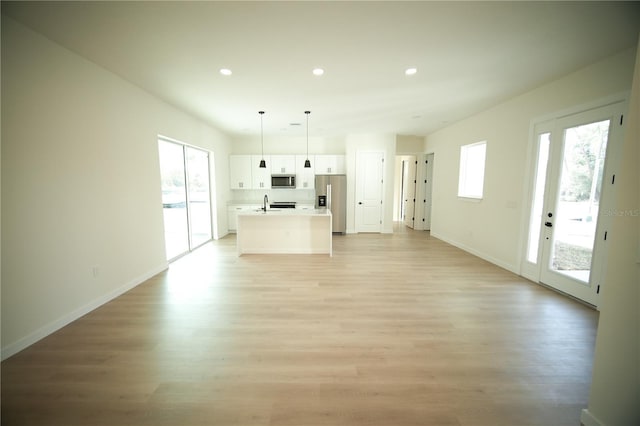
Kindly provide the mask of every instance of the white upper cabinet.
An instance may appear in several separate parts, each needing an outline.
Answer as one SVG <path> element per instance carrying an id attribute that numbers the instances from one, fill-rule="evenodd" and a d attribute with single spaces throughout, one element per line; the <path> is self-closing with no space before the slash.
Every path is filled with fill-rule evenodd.
<path id="1" fill-rule="evenodd" d="M 315 174 L 346 174 L 345 159 L 345 155 L 315 155 Z"/>
<path id="2" fill-rule="evenodd" d="M 231 155 L 229 167 L 230 171 L 230 189 L 252 189 L 252 162 L 251 164 L 252 156 L 250 155 Z"/>
<path id="3" fill-rule="evenodd" d="M 260 162 L 263 157 L 260 155 L 251 155 L 252 181 L 252 185 L 253 189 L 271 189 L 271 165 L 270 156 L 263 156 L 266 163 L 266 168 L 260 168 L 259 165 Z"/>
<path id="4" fill-rule="evenodd" d="M 315 161 L 314 156 L 308 156 L 311 163 L 311 168 L 305 168 L 304 164 L 307 158 L 307 155 L 295 155 L 295 162 L 296 170 L 295 168 L 296 178 L 296 189 L 314 189 L 315 185 Z"/>
<path id="5" fill-rule="evenodd" d="M 270 155 L 271 163 L 271 174 L 296 174 L 296 156 L 292 155 Z"/>
<path id="6" fill-rule="evenodd" d="M 296 174 L 296 189 L 315 189 L 315 174 L 346 174 L 345 155 L 312 155 L 308 157 L 304 154 L 299 155 L 278 155 L 264 156 L 266 168 L 259 168 L 260 159 L 264 158 L 260 155 L 229 155 L 230 183 L 230 189 L 248 189 L 259 190 L 271 188 L 271 174 Z M 311 163 L 311 168 L 304 168 L 304 164 L 307 157 Z"/>

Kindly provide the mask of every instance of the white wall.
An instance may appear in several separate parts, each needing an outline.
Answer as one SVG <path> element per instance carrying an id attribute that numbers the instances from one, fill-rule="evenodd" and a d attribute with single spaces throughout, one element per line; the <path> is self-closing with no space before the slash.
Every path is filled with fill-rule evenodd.
<path id="1" fill-rule="evenodd" d="M 640 50 L 637 51 L 633 89 L 629 105 L 621 165 L 616 175 L 617 199 L 609 241 L 608 267 L 601 301 L 591 390 L 588 409 L 583 412 L 581 420 L 586 426 L 597 425 L 636 425 L 640 424 L 640 277 L 640 175 L 638 167 L 640 163 Z"/>
<path id="2" fill-rule="evenodd" d="M 432 235 L 464 249 L 511 271 L 519 272 L 523 237 L 522 233 L 523 213 L 526 197 L 524 193 L 527 164 L 530 123 L 535 118 L 629 90 L 631 86 L 635 49 L 630 49 L 524 94 L 427 136 L 424 151 L 435 153 L 436 161 L 433 178 Z M 487 140 L 487 153 L 483 201 L 478 202 L 465 200 L 457 198 L 460 146 Z"/>
<path id="3" fill-rule="evenodd" d="M 216 195 L 219 233 L 226 234 L 226 203 L 228 196 L 228 164 L 229 142 L 224 135 L 161 101 L 120 78 L 3 16 L 2 25 L 2 222 L 2 358 L 11 355 L 166 267 L 157 141 L 160 134 L 213 151 L 215 176 L 219 190 Z M 93 276 L 93 267 L 99 267 L 98 277 Z"/>
<path id="4" fill-rule="evenodd" d="M 423 151 L 424 140 L 425 140 L 424 136 L 402 135 L 396 135 L 396 154 L 400 155 L 404 154 L 409 155 L 420 153 L 424 152 Z"/>
<path id="5" fill-rule="evenodd" d="M 307 153 L 307 147 L 306 136 L 301 137 L 289 136 L 281 136 L 265 135 L 263 139 L 264 143 L 264 155 L 278 154 L 287 155 L 298 154 L 302 155 Z M 333 137 L 309 136 L 309 155 L 322 154 L 345 154 L 345 141 L 344 137 Z M 255 137 L 233 138 L 232 154 L 260 154 L 262 149 L 260 137 Z M 257 127 L 259 130 L 259 121 L 257 121 Z"/>

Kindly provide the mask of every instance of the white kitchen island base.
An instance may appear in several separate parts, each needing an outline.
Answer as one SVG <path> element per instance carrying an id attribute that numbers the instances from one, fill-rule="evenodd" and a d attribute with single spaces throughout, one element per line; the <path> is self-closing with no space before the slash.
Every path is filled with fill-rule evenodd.
<path id="1" fill-rule="evenodd" d="M 236 234 L 238 255 L 247 254 L 324 254 L 332 255 L 332 217 L 330 211 L 326 209 L 312 210 L 271 210 L 255 212 L 238 213 Z"/>

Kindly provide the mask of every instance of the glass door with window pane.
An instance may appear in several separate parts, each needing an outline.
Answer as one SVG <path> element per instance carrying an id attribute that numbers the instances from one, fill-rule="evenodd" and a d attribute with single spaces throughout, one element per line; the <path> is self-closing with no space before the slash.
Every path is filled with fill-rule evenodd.
<path id="1" fill-rule="evenodd" d="M 167 259 L 172 259 L 188 251 L 189 247 L 188 217 L 187 208 L 187 195 L 186 191 L 184 151 L 181 145 L 169 142 L 159 141 L 159 150 L 162 190 L 162 200 L 165 234 L 165 244 Z"/>
<path id="2" fill-rule="evenodd" d="M 553 228 L 552 237 L 547 247 L 548 270 L 571 278 L 584 284 L 589 283 L 602 185 L 602 178 L 609 130 L 610 120 L 604 120 L 564 129 L 559 178 L 556 189 L 555 205 L 551 207 L 544 222 L 546 227 Z"/>
<path id="3" fill-rule="evenodd" d="M 189 147 L 186 147 L 188 193 L 189 203 L 190 233 L 191 249 L 195 248 L 208 241 L 212 238 L 212 228 L 210 194 L 209 175 L 209 155 L 207 152 Z"/>
<path id="4" fill-rule="evenodd" d="M 546 184 L 547 167 L 549 154 L 550 138 L 551 132 L 541 129 L 536 132 L 537 138 L 537 155 L 534 180 L 533 195 L 531 213 L 529 227 L 529 232 L 526 258 L 529 263 L 533 264 L 537 264 L 539 260 L 539 250 L 541 234 L 542 219 L 544 204 L 544 199 Z"/>
<path id="5" fill-rule="evenodd" d="M 212 226 L 210 192 L 209 153 L 205 151 L 190 147 L 177 143 L 160 139 L 159 144 L 159 149 L 162 189 L 162 200 L 164 221 L 166 257 L 170 260 L 190 251 L 212 238 Z"/>
<path id="6" fill-rule="evenodd" d="M 616 125 L 623 105 L 615 104 L 545 123 L 536 127 L 537 151 L 533 189 L 526 260 L 529 265 L 538 265 L 539 281 L 587 302 L 596 305 L 600 277 L 606 252 L 602 236 L 606 218 L 602 218 L 600 214 L 604 194 L 603 179 L 612 141 L 619 142 L 621 137 L 621 126 Z M 608 191 L 614 191 L 610 184 Z"/>

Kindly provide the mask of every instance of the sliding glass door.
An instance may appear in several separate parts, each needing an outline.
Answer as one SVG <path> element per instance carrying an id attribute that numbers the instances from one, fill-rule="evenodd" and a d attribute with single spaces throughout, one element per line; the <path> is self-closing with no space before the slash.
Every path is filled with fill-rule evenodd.
<path id="1" fill-rule="evenodd" d="M 212 238 L 212 230 L 210 190 L 209 153 L 205 151 L 167 140 L 162 139 L 158 141 L 161 174 L 166 256 L 168 260 L 174 259 L 208 241 Z"/>
<path id="2" fill-rule="evenodd" d="M 188 213 L 190 228 L 190 243 L 191 249 L 199 246 L 212 239 L 212 228 L 210 194 L 209 153 L 201 150 L 189 147 L 185 147 L 187 170 L 188 209 Z"/>

